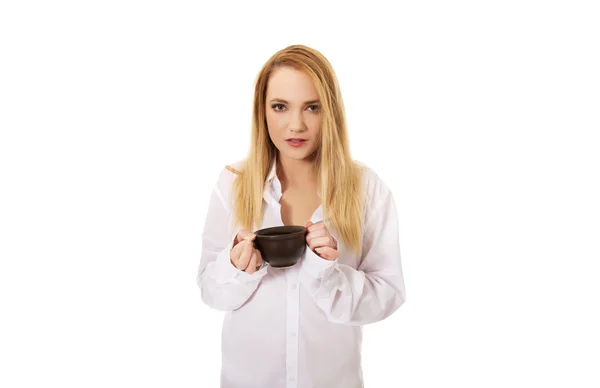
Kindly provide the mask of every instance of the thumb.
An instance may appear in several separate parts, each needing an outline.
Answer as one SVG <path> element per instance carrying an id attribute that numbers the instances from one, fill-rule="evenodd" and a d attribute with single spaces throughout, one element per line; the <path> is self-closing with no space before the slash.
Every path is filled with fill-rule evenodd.
<path id="1" fill-rule="evenodd" d="M 245 240 L 250 241 L 254 240 L 256 236 L 255 234 L 245 229 L 241 229 L 238 234 L 238 237 L 239 241 Z"/>

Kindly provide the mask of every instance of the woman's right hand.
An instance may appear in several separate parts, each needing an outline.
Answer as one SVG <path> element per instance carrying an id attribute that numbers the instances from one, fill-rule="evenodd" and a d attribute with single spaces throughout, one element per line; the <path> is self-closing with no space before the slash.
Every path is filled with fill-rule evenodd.
<path id="1" fill-rule="evenodd" d="M 263 263 L 260 251 L 253 246 L 253 240 L 255 239 L 256 235 L 242 228 L 235 237 L 234 245 L 230 252 L 230 259 L 232 264 L 238 269 L 251 274 L 259 270 Z"/>

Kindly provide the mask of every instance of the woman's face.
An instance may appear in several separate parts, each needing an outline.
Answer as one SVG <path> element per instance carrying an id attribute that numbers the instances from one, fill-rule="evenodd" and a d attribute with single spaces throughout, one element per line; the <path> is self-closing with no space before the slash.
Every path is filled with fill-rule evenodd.
<path id="1" fill-rule="evenodd" d="M 271 140 L 279 151 L 281 157 L 299 160 L 307 158 L 313 155 L 320 143 L 321 117 L 321 107 L 317 92 L 314 87 L 310 78 L 304 72 L 288 67 L 280 67 L 273 72 L 268 83 L 266 97 L 266 118 L 268 130 Z"/>

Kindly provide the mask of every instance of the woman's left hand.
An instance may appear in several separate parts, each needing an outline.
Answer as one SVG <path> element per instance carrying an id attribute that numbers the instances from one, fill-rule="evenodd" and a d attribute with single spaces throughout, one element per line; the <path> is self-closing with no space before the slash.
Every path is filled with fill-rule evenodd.
<path id="1" fill-rule="evenodd" d="M 306 237 L 306 241 L 309 248 L 319 255 L 321 258 L 332 261 L 337 259 L 339 256 L 338 248 L 335 240 L 328 231 L 326 225 L 322 222 L 314 224 L 310 221 L 306 225 L 308 232 Z"/>

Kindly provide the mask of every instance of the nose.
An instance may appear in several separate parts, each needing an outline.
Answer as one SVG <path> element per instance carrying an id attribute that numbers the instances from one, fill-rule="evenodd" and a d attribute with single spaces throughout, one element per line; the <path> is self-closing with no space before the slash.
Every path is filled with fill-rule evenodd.
<path id="1" fill-rule="evenodd" d="M 288 126 L 289 130 L 295 133 L 304 131 L 306 128 L 303 118 L 302 112 L 296 111 L 292 113 L 291 119 Z"/>

